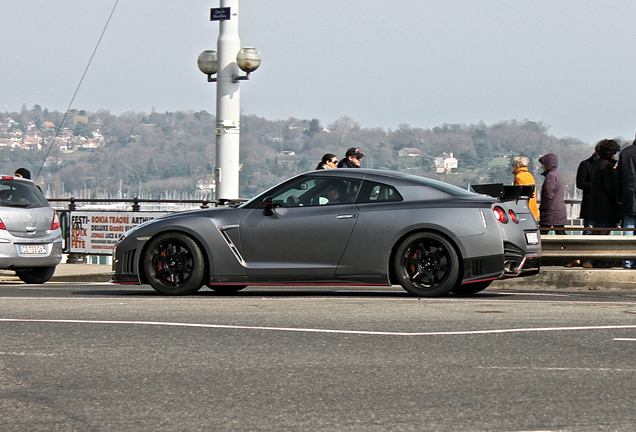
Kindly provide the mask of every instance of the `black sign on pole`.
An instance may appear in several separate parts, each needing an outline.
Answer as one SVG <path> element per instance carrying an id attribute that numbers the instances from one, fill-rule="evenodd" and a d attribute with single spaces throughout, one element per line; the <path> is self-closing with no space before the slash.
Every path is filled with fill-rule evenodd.
<path id="1" fill-rule="evenodd" d="M 211 14 L 210 21 L 230 20 L 230 7 L 225 7 L 227 8 L 211 8 Z"/>

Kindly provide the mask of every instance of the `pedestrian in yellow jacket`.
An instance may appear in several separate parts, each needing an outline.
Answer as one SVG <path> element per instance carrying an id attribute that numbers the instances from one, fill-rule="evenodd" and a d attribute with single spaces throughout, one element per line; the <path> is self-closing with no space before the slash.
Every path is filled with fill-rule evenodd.
<path id="1" fill-rule="evenodd" d="M 512 164 L 514 177 L 513 185 L 535 185 L 535 190 L 533 195 L 529 201 L 529 207 L 536 220 L 539 218 L 539 212 L 536 197 L 536 183 L 534 178 L 528 169 L 529 158 L 521 156 L 519 157 L 515 157 Z"/>

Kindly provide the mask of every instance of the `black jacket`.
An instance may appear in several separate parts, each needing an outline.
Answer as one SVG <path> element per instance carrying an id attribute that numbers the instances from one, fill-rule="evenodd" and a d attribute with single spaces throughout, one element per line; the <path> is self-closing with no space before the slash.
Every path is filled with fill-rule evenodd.
<path id="1" fill-rule="evenodd" d="M 606 159 L 599 159 L 594 165 L 592 175 L 590 200 L 591 204 L 591 217 L 594 221 L 601 222 L 617 223 L 621 220 L 620 206 L 616 198 L 616 170 L 614 169 L 615 161 Z"/>
<path id="2" fill-rule="evenodd" d="M 357 168 L 359 167 L 350 162 L 348 158 L 346 157 L 342 159 L 341 159 L 338 164 L 337 167 L 340 168 Z"/>
<path id="3" fill-rule="evenodd" d="M 591 181 L 593 165 L 598 159 L 595 153 L 591 157 L 581 162 L 578 168 L 576 178 L 576 187 L 583 192 L 580 210 L 580 218 L 585 219 L 592 219 L 590 211 L 590 203 Z"/>
<path id="4" fill-rule="evenodd" d="M 619 153 L 618 166 L 616 170 L 616 177 L 617 181 L 616 194 L 617 200 L 622 203 L 622 215 L 636 215 L 636 140 L 634 144 L 626 148 Z"/>

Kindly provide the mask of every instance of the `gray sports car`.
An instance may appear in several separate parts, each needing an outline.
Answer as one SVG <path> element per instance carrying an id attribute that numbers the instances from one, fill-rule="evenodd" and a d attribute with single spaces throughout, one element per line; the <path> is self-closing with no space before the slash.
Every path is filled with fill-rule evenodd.
<path id="1" fill-rule="evenodd" d="M 385 286 L 397 283 L 414 296 L 440 296 L 452 292 L 462 295 L 476 293 L 488 287 L 493 280 L 539 273 L 540 263 L 540 238 L 537 224 L 528 208 L 528 198 L 533 192 L 534 186 L 482 185 L 474 189 L 482 193 L 471 192 L 439 181 L 397 172 L 362 169 L 314 170 L 292 178 L 238 206 L 180 212 L 150 221 L 127 232 L 114 247 L 112 282 L 123 284 L 149 284 L 161 294 L 178 295 L 194 293 L 205 285 L 218 292 L 230 293 L 251 285 L 362 285 Z"/>

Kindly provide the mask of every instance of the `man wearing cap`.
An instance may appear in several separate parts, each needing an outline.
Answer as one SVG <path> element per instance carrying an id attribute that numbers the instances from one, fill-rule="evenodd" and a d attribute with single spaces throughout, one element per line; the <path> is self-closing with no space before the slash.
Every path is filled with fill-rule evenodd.
<path id="1" fill-rule="evenodd" d="M 340 168 L 360 168 L 361 163 L 361 159 L 365 156 L 359 149 L 355 148 L 349 148 L 346 153 L 344 158 L 340 160 L 337 167 Z"/>

